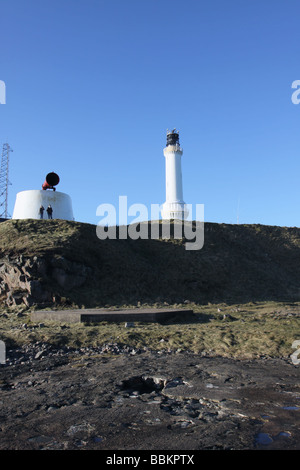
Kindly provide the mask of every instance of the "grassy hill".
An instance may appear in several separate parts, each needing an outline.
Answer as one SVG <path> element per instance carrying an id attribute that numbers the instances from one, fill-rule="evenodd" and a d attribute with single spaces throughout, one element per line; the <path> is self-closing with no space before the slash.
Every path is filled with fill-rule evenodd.
<path id="1" fill-rule="evenodd" d="M 10 349 L 33 344 L 45 344 L 56 347 L 95 347 L 112 344 L 124 348 L 149 348 L 162 351 L 190 351 L 207 355 L 217 355 L 240 358 L 273 357 L 289 357 L 294 351 L 292 344 L 299 336 L 300 229 L 254 225 L 205 224 L 204 247 L 198 251 L 186 251 L 184 240 L 98 240 L 94 225 L 54 220 L 10 220 L 0 224 L 0 337 Z M 50 321 L 43 325 L 35 324 L 30 320 L 30 310 L 37 308 L 50 308 L 128 306 L 148 305 L 161 307 L 166 303 L 174 306 L 183 304 L 195 311 L 195 321 L 163 325 L 155 323 L 136 324 L 134 328 L 124 328 L 123 324 L 104 322 L 95 325 L 75 324 L 67 325 Z"/>
<path id="2" fill-rule="evenodd" d="M 197 251 L 186 251 L 183 239 L 156 240 L 100 240 L 96 234 L 96 226 L 82 223 L 57 220 L 10 220 L 0 224 L 0 302 L 25 303 L 29 306 L 72 305 L 82 307 L 97 307 L 122 305 L 153 304 L 193 302 L 197 304 L 260 301 L 298 301 L 300 297 L 300 228 L 293 228 L 257 225 L 237 225 L 204 223 L 204 247 Z"/>

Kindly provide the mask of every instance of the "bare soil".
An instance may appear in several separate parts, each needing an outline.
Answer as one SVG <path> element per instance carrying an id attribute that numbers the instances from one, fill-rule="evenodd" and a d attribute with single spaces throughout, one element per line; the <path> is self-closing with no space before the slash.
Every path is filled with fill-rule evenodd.
<path id="1" fill-rule="evenodd" d="M 34 351 L 0 367 L 0 450 L 177 450 L 242 450 L 263 449 L 300 450 L 300 398 L 299 367 L 288 360 L 276 358 L 247 360 L 239 360 L 221 357 L 205 357 L 191 353 L 135 352 L 111 353 L 89 348 L 78 350 L 49 350 L 38 353 Z"/>

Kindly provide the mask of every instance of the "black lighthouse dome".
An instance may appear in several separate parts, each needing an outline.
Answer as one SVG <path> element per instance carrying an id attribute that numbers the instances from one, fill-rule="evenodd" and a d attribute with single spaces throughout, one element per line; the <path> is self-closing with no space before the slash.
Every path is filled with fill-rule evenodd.
<path id="1" fill-rule="evenodd" d="M 179 146 L 179 132 L 175 129 L 171 130 L 173 131 L 167 131 L 167 146 L 172 145 L 172 146 L 177 145 Z"/>

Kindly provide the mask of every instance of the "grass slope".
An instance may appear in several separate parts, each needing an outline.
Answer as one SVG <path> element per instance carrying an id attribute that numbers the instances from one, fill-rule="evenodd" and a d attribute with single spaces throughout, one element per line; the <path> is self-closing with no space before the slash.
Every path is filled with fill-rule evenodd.
<path id="1" fill-rule="evenodd" d="M 241 302 L 275 300 L 279 301 L 300 300 L 300 229 L 257 225 L 234 225 L 205 223 L 204 247 L 197 251 L 186 251 L 183 240 L 174 239 L 170 240 L 99 240 L 96 235 L 96 227 L 89 224 L 56 220 L 11 220 L 0 224 L 0 260 L 8 256 L 10 260 L 22 254 L 25 259 L 36 256 L 47 259 L 68 260 L 90 268 L 89 280 L 77 289 L 65 290 L 54 284 L 52 288 L 57 297 L 66 299 L 69 304 L 90 307 L 109 305 L 133 305 L 139 302 L 144 303 L 165 302 L 173 304 L 188 301 L 204 304 L 208 302 Z"/>

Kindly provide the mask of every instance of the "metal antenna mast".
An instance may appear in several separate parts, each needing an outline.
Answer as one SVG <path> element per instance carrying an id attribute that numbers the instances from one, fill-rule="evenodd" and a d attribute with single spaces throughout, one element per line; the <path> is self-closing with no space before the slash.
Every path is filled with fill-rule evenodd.
<path id="1" fill-rule="evenodd" d="M 7 210 L 8 206 L 8 186 L 11 184 L 8 179 L 9 175 L 9 158 L 10 154 L 13 150 L 10 147 L 8 143 L 4 143 L 3 147 L 0 170 L 0 217 L 8 218 L 10 217 Z"/>

